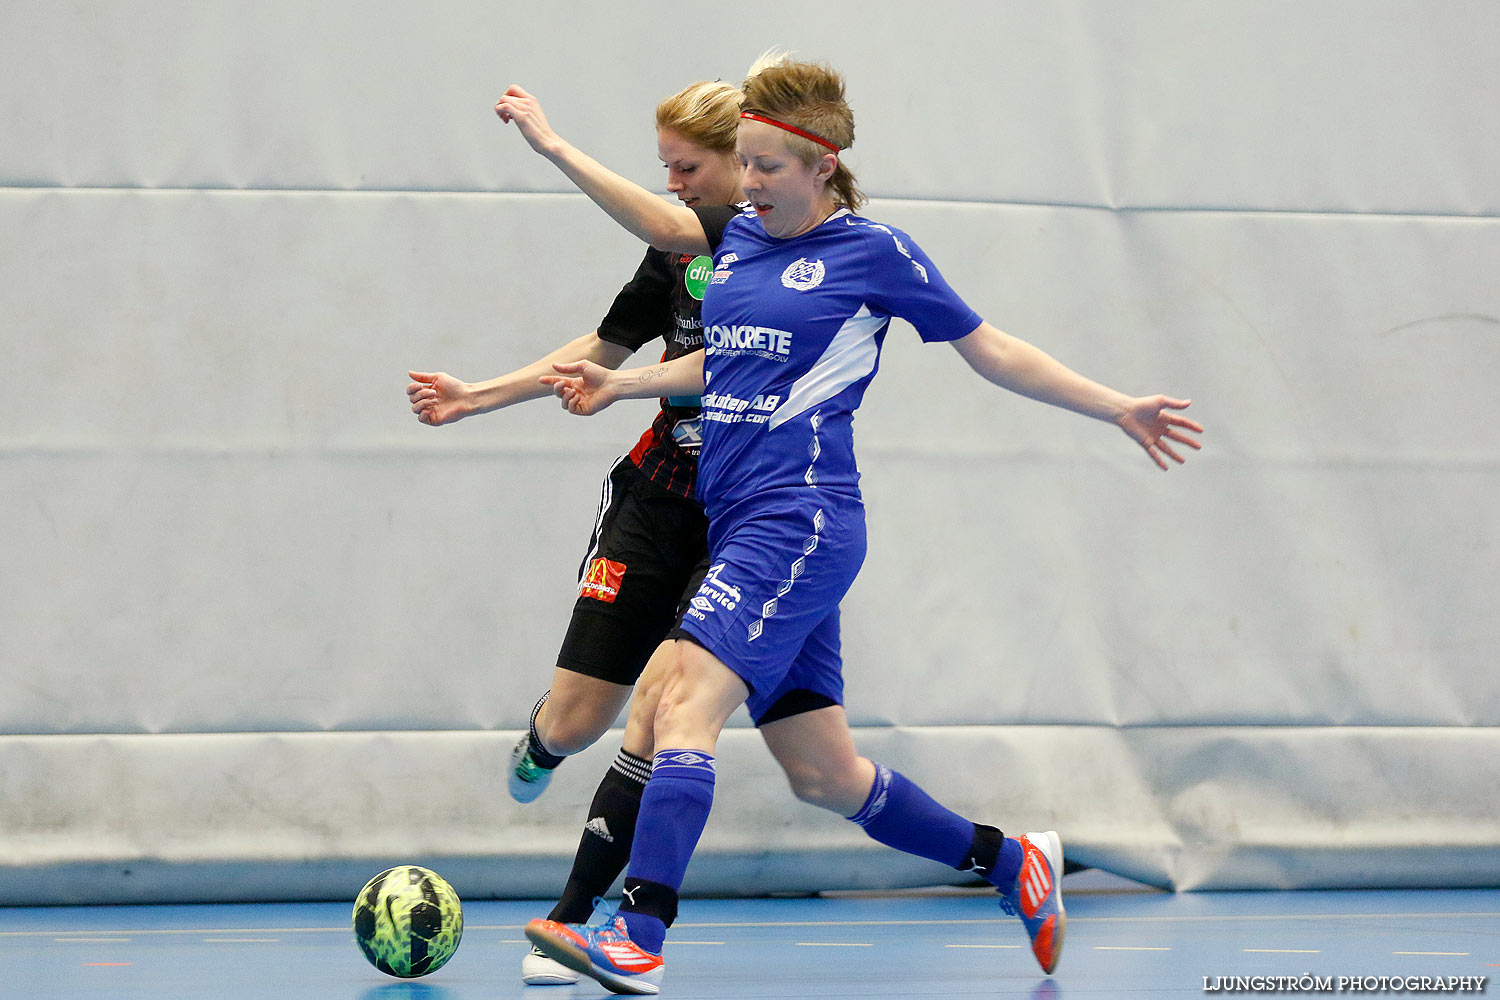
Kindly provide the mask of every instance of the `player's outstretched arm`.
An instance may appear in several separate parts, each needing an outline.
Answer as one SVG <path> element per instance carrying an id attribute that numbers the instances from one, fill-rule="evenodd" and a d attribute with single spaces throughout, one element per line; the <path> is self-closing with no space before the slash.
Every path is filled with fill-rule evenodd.
<path id="1" fill-rule="evenodd" d="M 649 244 L 662 250 L 700 254 L 708 253 L 711 249 L 697 216 L 688 208 L 671 205 L 651 192 L 616 174 L 557 135 L 548 122 L 537 99 L 519 86 L 513 84 L 494 106 L 502 122 L 516 125 L 530 146 L 553 163 L 585 194 L 628 231 Z"/>
<path id="2" fill-rule="evenodd" d="M 539 381 L 542 376 L 552 374 L 556 363 L 580 360 L 587 360 L 610 369 L 618 368 L 632 353 L 628 348 L 601 339 L 596 332 L 578 338 L 532 363 L 515 371 L 478 383 L 464 382 L 446 373 L 409 372 L 408 398 L 419 422 L 433 426 L 451 423 L 473 414 L 488 412 L 528 400 L 550 395 L 553 390 Z"/>
<path id="3" fill-rule="evenodd" d="M 619 399 L 700 394 L 704 388 L 704 353 L 696 352 L 650 367 L 613 371 L 589 362 L 560 363 L 554 366 L 558 374 L 543 376 L 540 381 L 551 388 L 562 401 L 564 408 L 577 415 L 593 415 Z"/>
<path id="4" fill-rule="evenodd" d="M 1202 425 L 1175 412 L 1189 406 L 1191 401 L 1160 395 L 1132 397 L 1078 374 L 1030 343 L 1004 333 L 985 321 L 972 332 L 952 344 L 974 371 L 998 386 L 1031 398 L 1115 424 L 1140 445 L 1159 468 L 1168 469 L 1167 459 L 1180 464 L 1186 460 L 1175 444 L 1196 450 L 1202 446 L 1192 435 L 1204 433 Z"/>

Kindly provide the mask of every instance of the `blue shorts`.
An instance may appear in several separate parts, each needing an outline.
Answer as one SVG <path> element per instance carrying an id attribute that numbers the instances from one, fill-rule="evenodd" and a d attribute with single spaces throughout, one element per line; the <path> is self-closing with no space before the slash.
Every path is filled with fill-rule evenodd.
<path id="1" fill-rule="evenodd" d="M 727 665 L 751 689 L 746 707 L 757 722 L 788 691 L 806 689 L 842 705 L 843 688 L 838 605 L 858 574 L 866 551 L 864 508 L 860 499 L 821 491 L 799 491 L 788 497 L 767 494 L 735 506 L 722 517 L 709 519 L 710 568 L 684 613 L 678 628 Z"/>

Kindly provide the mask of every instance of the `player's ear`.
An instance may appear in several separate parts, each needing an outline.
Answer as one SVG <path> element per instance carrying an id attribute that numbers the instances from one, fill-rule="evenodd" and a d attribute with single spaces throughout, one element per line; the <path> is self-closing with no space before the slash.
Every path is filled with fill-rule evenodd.
<path id="1" fill-rule="evenodd" d="M 826 153 L 820 158 L 816 172 L 816 176 L 825 182 L 830 180 L 837 169 L 838 161 L 836 154 L 830 153 Z"/>

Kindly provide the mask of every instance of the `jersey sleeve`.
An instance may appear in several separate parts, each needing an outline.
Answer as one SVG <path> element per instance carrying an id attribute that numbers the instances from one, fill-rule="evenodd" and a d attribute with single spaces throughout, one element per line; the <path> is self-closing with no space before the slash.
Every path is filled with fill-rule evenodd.
<path id="1" fill-rule="evenodd" d="M 671 299 L 673 277 L 666 253 L 649 248 L 631 280 L 617 294 L 608 312 L 597 328 L 599 339 L 625 347 L 633 352 L 653 339 L 665 336 L 673 326 Z"/>
<path id="2" fill-rule="evenodd" d="M 710 207 L 696 207 L 692 209 L 698 217 L 709 245 L 710 256 L 716 252 L 723 238 L 724 232 L 730 222 L 741 210 L 736 206 L 712 206 Z"/>
<path id="3" fill-rule="evenodd" d="M 871 301 L 889 313 L 911 322 L 925 342 L 951 341 L 963 337 L 978 327 L 983 320 L 948 284 L 932 261 L 908 235 L 889 227 L 874 225 L 867 230 L 871 255 L 869 295 Z"/>

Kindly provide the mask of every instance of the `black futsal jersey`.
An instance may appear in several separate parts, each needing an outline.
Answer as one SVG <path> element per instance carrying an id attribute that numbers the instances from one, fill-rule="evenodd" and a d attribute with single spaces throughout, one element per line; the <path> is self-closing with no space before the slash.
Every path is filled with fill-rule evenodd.
<path id="1" fill-rule="evenodd" d="M 654 248 L 647 251 L 634 277 L 622 288 L 597 330 L 601 339 L 635 351 L 659 336 L 666 341 L 661 360 L 668 361 L 703 349 L 701 311 L 703 295 L 713 271 L 711 256 L 663 252 Z M 630 460 L 653 482 L 678 496 L 693 497 L 701 438 L 700 414 L 701 396 L 662 397 L 660 412 L 629 454 Z M 729 206 L 695 209 L 707 229 L 721 230 L 739 210 Z"/>

